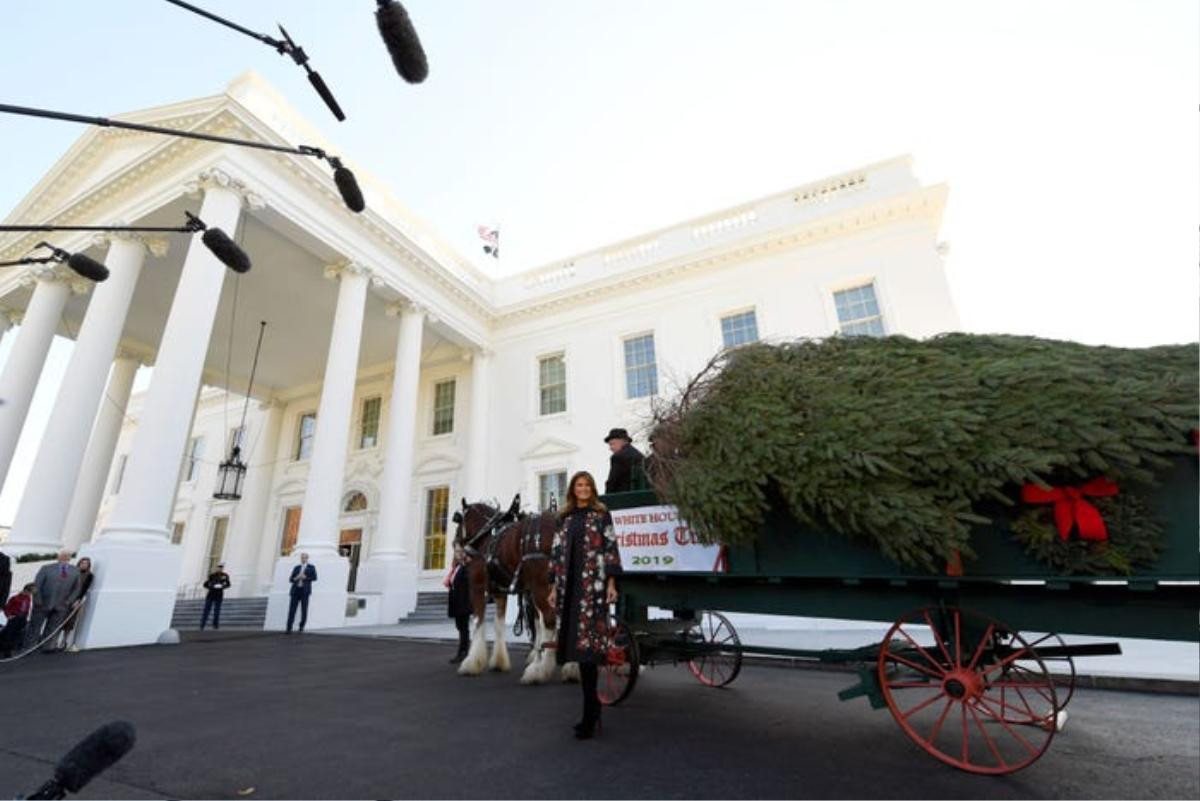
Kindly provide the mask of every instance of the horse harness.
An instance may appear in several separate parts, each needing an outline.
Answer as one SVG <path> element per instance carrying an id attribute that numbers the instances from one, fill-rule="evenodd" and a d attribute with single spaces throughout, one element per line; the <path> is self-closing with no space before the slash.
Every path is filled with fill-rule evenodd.
<path id="1" fill-rule="evenodd" d="M 540 551 L 539 545 L 541 517 L 536 515 L 527 515 L 509 523 L 496 531 L 494 536 L 485 543 L 484 553 L 489 576 L 499 588 L 507 585 L 506 593 L 510 595 L 517 593 L 517 586 L 521 576 L 522 569 L 527 562 L 535 560 L 549 560 L 548 555 Z M 499 557 L 497 552 L 502 538 L 512 527 L 519 527 L 517 533 L 521 556 L 514 571 L 510 572 Z"/>

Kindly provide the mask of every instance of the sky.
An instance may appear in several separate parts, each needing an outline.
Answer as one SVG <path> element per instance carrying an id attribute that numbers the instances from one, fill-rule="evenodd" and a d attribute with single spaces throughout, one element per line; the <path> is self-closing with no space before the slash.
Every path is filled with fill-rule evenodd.
<path id="1" fill-rule="evenodd" d="M 521 3 L 421 0 L 405 2 L 428 56 L 430 78 L 415 87 L 399 79 L 378 36 L 370 0 L 195 0 L 196 4 L 264 33 L 282 21 L 336 95 L 349 119 L 336 123 L 293 62 L 255 41 L 159 0 L 110 0 L 104 3 L 0 0 L 0 102 L 104 116 L 215 94 L 245 69 L 256 69 L 355 163 L 384 181 L 398 198 L 480 268 L 497 275 L 538 267 L 611 242 L 893 156 L 911 154 L 922 183 L 948 183 L 950 193 L 940 238 L 950 245 L 947 276 L 964 331 L 1026 334 L 1132 347 L 1197 340 L 1200 318 L 1197 227 L 1200 217 L 1200 5 L 1191 0 L 936 1 L 932 0 L 654 0 L 530 0 Z M 84 131 L 83 126 L 0 115 L 0 215 L 7 215 Z M 54 342 L 8 481 L 0 495 L 0 525 L 11 522 L 69 354 L 70 341 Z M 474 229 L 481 223 L 500 225 L 504 259 L 485 257 Z M 0 366 L 6 360 L 16 331 L 0 341 Z"/>

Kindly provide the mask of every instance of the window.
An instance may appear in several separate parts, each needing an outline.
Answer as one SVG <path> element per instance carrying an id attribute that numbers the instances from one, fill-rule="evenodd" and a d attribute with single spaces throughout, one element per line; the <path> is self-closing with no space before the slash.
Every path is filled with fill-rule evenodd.
<path id="1" fill-rule="evenodd" d="M 363 401 L 360 425 L 359 448 L 364 449 L 375 447 L 378 443 L 378 438 L 381 407 L 381 397 L 374 397 Z"/>
<path id="2" fill-rule="evenodd" d="M 369 505 L 366 496 L 361 492 L 354 491 L 350 493 L 346 498 L 343 507 L 343 511 L 347 513 L 365 511 Z"/>
<path id="3" fill-rule="evenodd" d="M 539 388 L 540 392 L 539 409 L 540 415 L 548 415 L 564 412 L 566 408 L 566 377 L 565 362 L 563 354 L 552 355 L 539 359 Z"/>
<path id="4" fill-rule="evenodd" d="M 551 507 L 551 498 L 560 509 L 566 492 L 567 475 L 565 471 L 546 473 L 538 475 L 539 497 L 539 511 L 548 511 Z"/>
<path id="5" fill-rule="evenodd" d="M 110 494 L 115 495 L 119 493 L 121 486 L 125 469 L 128 459 L 128 455 L 126 454 L 118 457 L 111 489 Z"/>
<path id="6" fill-rule="evenodd" d="M 227 452 L 232 452 L 233 448 L 243 449 L 245 437 L 245 426 L 238 426 L 230 430 L 228 446 Z"/>
<path id="7" fill-rule="evenodd" d="M 447 518 L 449 499 L 449 486 L 442 486 L 428 489 L 425 518 L 423 560 L 423 568 L 427 570 L 443 569 L 445 565 Z"/>
<path id="8" fill-rule="evenodd" d="M 181 544 L 186 525 L 184 521 L 178 521 L 173 524 L 171 539 L 171 544 Z"/>
<path id="9" fill-rule="evenodd" d="M 455 379 L 435 383 L 434 394 L 433 429 L 432 433 L 436 435 L 447 434 L 453 431 L 454 421 Z"/>
<path id="10" fill-rule="evenodd" d="M 721 330 L 724 348 L 733 348 L 745 344 L 757 342 L 759 338 L 757 327 L 756 313 L 753 309 L 746 312 L 726 316 L 721 319 Z"/>
<path id="11" fill-rule="evenodd" d="M 200 460 L 203 454 L 204 448 L 204 437 L 195 437 L 190 440 L 185 465 L 184 474 L 185 472 L 184 480 L 190 482 L 195 481 L 198 476 L 200 469 Z"/>
<path id="12" fill-rule="evenodd" d="M 834 297 L 838 317 L 840 332 L 845 335 L 885 336 L 885 332 L 873 282 L 858 287 L 835 292 Z"/>
<path id="13" fill-rule="evenodd" d="M 651 396 L 657 393 L 657 376 L 654 334 L 641 335 L 624 340 L 624 352 L 627 392 L 627 397 L 631 399 Z"/>
<path id="14" fill-rule="evenodd" d="M 296 460 L 304 460 L 310 458 L 315 434 L 316 412 L 302 414 L 299 420 L 297 433 Z"/>
<path id="15" fill-rule="evenodd" d="M 300 523 L 302 507 L 298 506 L 284 508 L 284 522 L 280 550 L 280 556 L 289 556 L 296 545 Z"/>
<path id="16" fill-rule="evenodd" d="M 212 535 L 209 548 L 206 577 L 216 570 L 217 565 L 222 561 L 222 555 L 225 544 L 229 517 L 219 517 L 214 519 Z"/>

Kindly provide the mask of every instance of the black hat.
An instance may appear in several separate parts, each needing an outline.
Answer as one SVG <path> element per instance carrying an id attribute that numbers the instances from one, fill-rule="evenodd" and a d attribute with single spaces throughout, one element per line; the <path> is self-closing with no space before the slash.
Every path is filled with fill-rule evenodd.
<path id="1" fill-rule="evenodd" d="M 606 443 L 613 439 L 623 439 L 631 442 L 632 440 L 625 428 L 613 428 L 604 439 Z"/>

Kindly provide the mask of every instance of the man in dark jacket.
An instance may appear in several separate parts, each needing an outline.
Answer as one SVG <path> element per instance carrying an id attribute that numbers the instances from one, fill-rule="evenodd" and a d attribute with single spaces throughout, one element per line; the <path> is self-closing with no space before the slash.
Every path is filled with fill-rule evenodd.
<path id="1" fill-rule="evenodd" d="M 605 438 L 612 454 L 610 462 L 610 470 L 605 486 L 605 493 L 627 492 L 644 486 L 644 455 L 632 446 L 632 439 L 624 428 L 613 428 Z"/>
<path id="2" fill-rule="evenodd" d="M 204 630 L 211 610 L 213 614 L 213 628 L 218 630 L 221 606 L 223 602 L 223 591 L 231 586 L 231 579 L 224 569 L 224 563 L 218 563 L 217 570 L 210 574 L 203 585 L 207 592 L 200 625 L 200 630 Z"/>
<path id="3" fill-rule="evenodd" d="M 444 583 L 448 590 L 448 615 L 455 620 L 459 640 L 458 649 L 454 657 L 449 660 L 451 664 L 459 664 L 466 656 L 469 649 L 469 623 L 472 612 L 467 566 L 467 557 L 462 547 L 456 544 L 454 548 L 454 561 Z"/>
<path id="4" fill-rule="evenodd" d="M 296 612 L 298 605 L 301 613 L 299 625 L 299 630 L 302 634 L 306 625 L 308 605 L 312 590 L 311 585 L 318 579 L 315 567 L 308 563 L 310 556 L 306 553 L 300 553 L 300 564 L 293 567 L 290 575 L 289 608 L 286 629 L 286 634 L 292 632 Z"/>
<path id="5" fill-rule="evenodd" d="M 11 587 L 12 575 L 10 558 L 2 552 L 0 552 L 0 606 L 3 606 L 7 601 Z"/>

